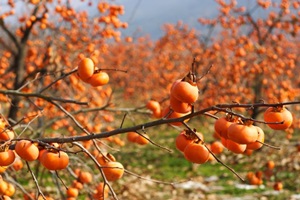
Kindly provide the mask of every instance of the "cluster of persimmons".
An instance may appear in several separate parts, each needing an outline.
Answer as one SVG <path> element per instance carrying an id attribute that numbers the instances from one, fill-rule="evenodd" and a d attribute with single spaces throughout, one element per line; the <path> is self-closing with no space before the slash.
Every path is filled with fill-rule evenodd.
<path id="1" fill-rule="evenodd" d="M 214 124 L 215 133 L 215 137 L 221 140 L 221 142 L 216 141 L 211 144 L 205 144 L 203 134 L 191 129 L 183 130 L 177 137 L 175 141 L 177 149 L 182 152 L 187 160 L 194 163 L 201 164 L 207 162 L 211 156 L 211 154 L 218 154 L 222 152 L 224 147 L 230 151 L 237 154 L 243 154 L 241 153 L 251 154 L 253 150 L 256 150 L 260 148 L 264 145 L 265 137 L 264 131 L 259 126 L 253 125 L 254 121 L 252 119 L 242 118 L 238 115 L 231 113 L 226 113 L 226 116 L 217 118 Z M 169 106 L 159 116 L 160 108 L 158 101 L 151 100 L 147 103 L 146 107 L 152 111 L 154 117 L 163 117 L 167 119 L 178 118 L 191 113 L 193 104 L 198 98 L 198 89 L 195 78 L 193 76 L 190 72 L 187 76 L 174 82 L 170 90 Z M 267 108 L 264 113 L 264 121 L 271 129 L 278 130 L 284 130 L 290 127 L 293 121 L 293 117 L 290 111 L 286 109 L 283 105 Z M 183 122 L 179 121 L 169 123 L 174 126 L 179 126 L 188 120 L 188 119 Z"/>

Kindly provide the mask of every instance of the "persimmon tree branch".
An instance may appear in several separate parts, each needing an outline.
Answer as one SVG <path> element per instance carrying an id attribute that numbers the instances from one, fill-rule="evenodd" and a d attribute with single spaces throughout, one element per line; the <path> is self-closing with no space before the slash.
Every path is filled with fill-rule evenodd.
<path id="1" fill-rule="evenodd" d="M 61 106 L 55 102 L 52 103 L 57 106 L 71 118 L 77 127 L 78 127 L 89 135 L 83 136 L 75 136 L 60 138 L 42 138 L 37 140 L 46 143 L 69 143 L 77 141 L 88 141 L 86 140 L 105 138 L 116 135 L 124 133 L 131 132 L 161 125 L 176 122 L 183 122 L 184 120 L 192 118 L 200 115 L 204 115 L 211 111 L 219 111 L 226 113 L 231 112 L 231 114 L 235 114 L 234 113 L 228 109 L 239 108 L 247 108 L 247 109 L 255 107 L 268 107 L 272 106 L 274 107 L 278 106 L 287 105 L 300 104 L 300 101 L 291 101 L 293 102 L 271 103 L 242 104 L 218 104 L 192 113 L 179 118 L 175 118 L 167 119 L 164 118 L 157 120 L 141 124 L 130 127 L 120 128 L 110 131 L 106 131 L 99 133 L 89 133 L 74 117 Z"/>
<path id="2" fill-rule="evenodd" d="M 54 97 L 43 95 L 39 93 L 29 93 L 21 92 L 17 90 L 0 90 L 0 92 L 1 94 L 17 96 L 27 97 L 27 98 L 31 97 L 35 97 L 43 99 L 49 102 L 54 101 L 56 101 L 64 103 L 68 103 L 82 105 L 88 105 L 88 102 L 82 102 L 75 100 L 70 99 L 66 99 L 55 97 Z"/>

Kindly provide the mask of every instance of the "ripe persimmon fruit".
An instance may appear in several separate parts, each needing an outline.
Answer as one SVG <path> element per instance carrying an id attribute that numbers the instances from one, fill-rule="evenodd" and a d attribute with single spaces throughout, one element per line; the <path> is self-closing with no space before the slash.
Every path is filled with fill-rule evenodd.
<path id="1" fill-rule="evenodd" d="M 215 142 L 211 143 L 210 148 L 210 150 L 213 152 L 211 153 L 218 154 L 222 153 L 224 148 L 223 144 L 219 141 L 213 141 Z"/>
<path id="2" fill-rule="evenodd" d="M 152 111 L 154 111 L 158 109 L 160 109 L 160 105 L 158 101 L 153 100 L 149 100 L 146 104 L 146 108 L 147 108 Z"/>
<path id="3" fill-rule="evenodd" d="M 278 181 L 274 183 L 273 188 L 274 190 L 279 191 L 283 189 L 283 183 L 279 181 Z"/>
<path id="4" fill-rule="evenodd" d="M 247 149 L 256 150 L 262 147 L 264 142 L 265 136 L 264 132 L 260 127 L 256 126 L 253 126 L 257 129 L 258 133 L 258 136 L 257 141 L 250 143 L 247 144 Z"/>
<path id="5" fill-rule="evenodd" d="M 210 154 L 208 150 L 204 145 L 200 143 L 192 142 L 185 147 L 184 151 L 184 155 L 187 160 L 194 163 L 201 164 L 206 163 L 209 158 Z"/>
<path id="6" fill-rule="evenodd" d="M 95 73 L 86 81 L 94 87 L 96 87 L 106 85 L 109 81 L 109 76 L 106 72 L 102 71 Z"/>
<path id="7" fill-rule="evenodd" d="M 21 159 L 16 159 L 13 164 L 12 166 L 14 169 L 14 170 L 18 171 L 22 169 L 24 165 Z"/>
<path id="8" fill-rule="evenodd" d="M 99 154 L 96 156 L 96 160 L 98 161 L 101 166 L 102 166 L 107 162 L 112 161 L 116 161 L 116 159 L 112 154 L 108 153 L 101 153 L 103 154 Z"/>
<path id="9" fill-rule="evenodd" d="M 13 163 L 15 159 L 15 155 L 14 151 L 9 149 L 9 150 L 1 152 L 0 153 L 0 166 L 7 166 Z"/>
<path id="10" fill-rule="evenodd" d="M 182 113 L 186 113 L 190 112 L 192 108 L 191 104 L 180 101 L 178 99 L 171 95 L 170 100 L 170 106 L 175 112 Z"/>
<path id="11" fill-rule="evenodd" d="M 14 139 L 14 132 L 12 130 L 8 129 L 5 130 L 0 128 L 0 141 L 3 140 L 8 141 L 6 140 Z"/>
<path id="12" fill-rule="evenodd" d="M 214 128 L 217 133 L 222 137 L 226 139 L 228 138 L 227 133 L 229 126 L 234 122 L 230 121 L 230 117 L 228 116 L 224 117 L 221 117 L 216 120 L 214 124 Z"/>
<path id="13" fill-rule="evenodd" d="M 105 176 L 108 181 L 115 181 L 119 179 L 123 176 L 124 172 L 124 168 L 122 164 L 119 162 L 107 162 L 103 167 L 102 169 Z"/>
<path id="14" fill-rule="evenodd" d="M 78 75 L 83 81 L 87 82 L 92 76 L 94 74 L 95 68 L 93 60 L 89 58 L 84 58 L 79 62 L 78 67 Z"/>
<path id="15" fill-rule="evenodd" d="M 152 111 L 153 115 L 153 117 L 158 118 L 162 117 L 161 116 L 161 108 L 159 102 L 154 100 L 149 100 L 146 105 L 146 109 L 147 108 Z"/>
<path id="16" fill-rule="evenodd" d="M 68 166 L 69 162 L 69 157 L 67 153 L 62 151 L 50 151 L 46 150 L 46 151 L 42 153 L 41 158 L 39 159 L 42 165 L 46 168 L 50 170 L 60 170 L 64 169 Z"/>
<path id="17" fill-rule="evenodd" d="M 94 196 L 98 199 L 104 199 L 108 197 L 109 192 L 109 188 L 107 184 L 105 186 L 104 182 L 100 182 L 96 187 L 96 192 Z"/>
<path id="18" fill-rule="evenodd" d="M 88 183 L 92 182 L 93 178 L 91 173 L 87 171 L 80 171 L 80 172 L 78 176 L 78 180 L 82 183 Z"/>
<path id="19" fill-rule="evenodd" d="M 257 128 L 252 125 L 241 124 L 237 123 L 232 123 L 228 128 L 227 135 L 229 139 L 240 144 L 246 144 L 255 142 L 258 138 L 258 132 Z"/>
<path id="20" fill-rule="evenodd" d="M 127 135 L 127 140 L 133 143 L 135 143 L 135 141 L 137 137 L 139 134 L 135 132 L 128 132 Z"/>
<path id="21" fill-rule="evenodd" d="M 179 113 L 172 110 L 170 109 L 172 108 L 168 107 L 164 109 L 162 113 L 162 116 L 165 117 L 167 118 L 165 119 L 170 119 L 183 117 L 184 116 L 188 114 L 190 114 L 190 112 L 186 113 Z M 179 126 L 183 124 L 180 122 L 172 122 L 168 124 L 175 126 Z M 186 120 L 183 121 L 185 122 L 190 121 L 188 120 L 190 119 L 186 119 Z M 171 111 L 171 115 L 170 113 Z"/>
<path id="22" fill-rule="evenodd" d="M 287 129 L 291 125 L 293 121 L 293 117 L 290 111 L 288 110 L 284 107 L 282 106 L 278 106 L 280 107 L 269 107 L 264 113 L 264 121 L 268 123 L 266 124 L 271 128 L 275 130 L 283 130 Z"/>
<path id="23" fill-rule="evenodd" d="M 37 159 L 39 155 L 39 150 L 37 146 L 35 144 L 28 140 L 19 140 L 21 141 L 17 141 L 15 147 L 15 151 L 20 157 L 21 158 L 27 161 L 32 161 Z"/>
<path id="24" fill-rule="evenodd" d="M 226 148 L 234 153 L 239 154 L 245 153 L 244 152 L 246 149 L 247 145 L 245 144 L 240 144 L 229 139 L 227 139 L 226 142 Z"/>
<path id="25" fill-rule="evenodd" d="M 77 197 L 79 193 L 79 190 L 77 188 L 73 187 L 70 187 L 68 188 L 66 194 L 67 192 L 67 197 Z"/>
<path id="26" fill-rule="evenodd" d="M 198 98 L 198 88 L 196 84 L 192 84 L 186 81 L 180 81 L 173 85 L 171 92 L 171 96 L 172 96 L 179 100 L 179 101 L 191 104 L 195 102 Z"/>
<path id="27" fill-rule="evenodd" d="M 135 140 L 135 144 L 136 143 L 140 145 L 145 145 L 149 143 L 149 136 L 146 134 L 142 134 L 141 136 L 139 133 Z"/>
<path id="28" fill-rule="evenodd" d="M 176 147 L 179 151 L 184 152 L 185 147 L 189 144 L 193 142 L 197 137 L 194 134 L 194 133 L 188 130 L 184 130 L 182 131 L 181 131 L 179 135 L 176 137 L 175 142 Z M 200 140 L 204 140 L 203 134 L 199 132 L 197 132 L 198 136 L 202 139 Z"/>

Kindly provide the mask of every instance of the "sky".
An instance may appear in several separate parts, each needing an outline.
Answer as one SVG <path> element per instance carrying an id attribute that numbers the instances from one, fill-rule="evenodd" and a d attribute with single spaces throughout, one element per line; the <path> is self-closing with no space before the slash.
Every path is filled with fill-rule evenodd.
<path id="1" fill-rule="evenodd" d="M 162 25 L 166 23 L 174 23 L 174 24 L 180 20 L 192 27 L 200 28 L 200 24 L 196 21 L 200 17 L 211 17 L 217 14 L 217 8 L 216 4 L 214 0 L 185 0 L 187 1 L 179 0 L 115 0 L 116 3 L 124 5 L 125 9 L 125 13 L 120 19 L 129 23 L 129 27 L 123 31 L 123 35 L 133 35 L 138 29 L 141 35 L 148 34 L 150 35 L 152 39 L 156 39 L 163 35 Z"/>

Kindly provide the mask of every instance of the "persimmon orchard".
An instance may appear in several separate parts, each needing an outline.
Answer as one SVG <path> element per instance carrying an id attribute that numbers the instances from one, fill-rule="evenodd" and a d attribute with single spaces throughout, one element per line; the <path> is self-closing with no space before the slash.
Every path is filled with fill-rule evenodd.
<path id="1" fill-rule="evenodd" d="M 283 0 L 275 3 L 259 0 L 250 7 L 242 7 L 235 1 L 215 0 L 219 7 L 218 15 L 214 19 L 199 18 L 199 23 L 208 28 L 208 33 L 202 33 L 181 23 L 164 25 L 165 34 L 155 42 L 145 36 L 121 38 L 121 29 L 127 28 L 128 24 L 119 20 L 125 9 L 113 1 L 28 0 L 9 0 L 0 4 L 0 99 L 1 103 L 0 132 L 0 199 L 76 199 L 80 197 L 87 199 L 117 199 L 123 195 L 119 182 L 133 176 L 139 180 L 174 186 L 178 182 L 152 179 L 130 170 L 130 163 L 122 162 L 118 153 L 132 145 L 143 151 L 145 146 L 154 145 L 156 151 L 172 152 L 169 146 L 153 138 L 155 130 L 160 131 L 164 125 L 168 131 L 176 132 L 172 140 L 174 149 L 179 152 L 183 162 L 188 162 L 200 167 L 214 161 L 223 166 L 239 180 L 254 185 L 270 182 L 274 190 L 283 190 L 285 181 L 276 179 L 276 163 L 272 160 L 265 160 L 265 172 L 251 170 L 244 176 L 218 156 L 226 154 L 256 158 L 265 148 L 279 151 L 280 147 L 268 142 L 275 135 L 286 134 L 286 143 L 280 145 L 289 145 L 300 127 L 299 112 L 300 108 L 299 93 L 300 80 L 299 53 L 300 2 Z M 293 157 L 289 161 L 299 161 L 299 141 Z M 255 12 L 263 12 L 262 16 L 255 16 Z M 206 133 L 199 132 L 204 128 Z"/>

